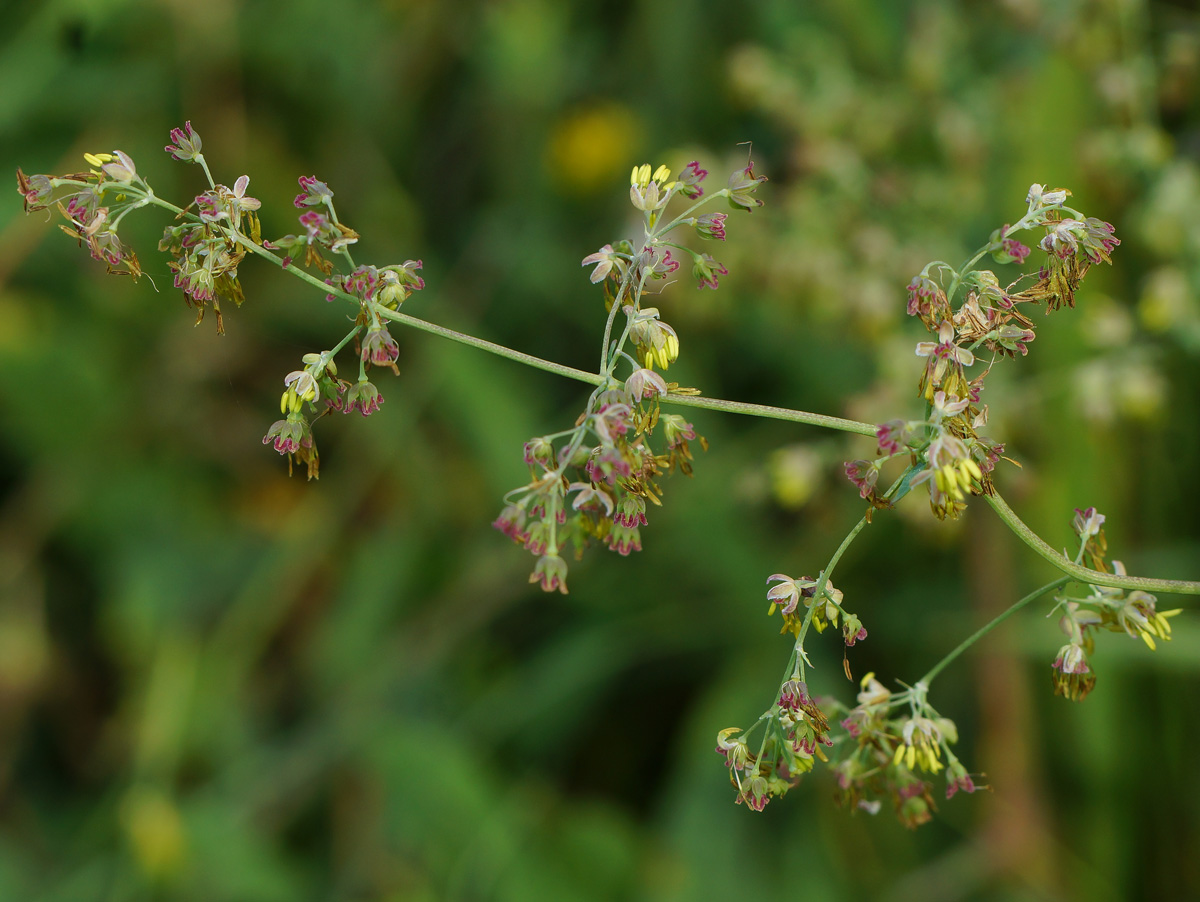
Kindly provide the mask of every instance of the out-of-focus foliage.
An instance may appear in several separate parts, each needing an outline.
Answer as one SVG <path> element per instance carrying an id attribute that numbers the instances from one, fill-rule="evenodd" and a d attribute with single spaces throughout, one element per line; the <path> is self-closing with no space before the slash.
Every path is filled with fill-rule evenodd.
<path id="1" fill-rule="evenodd" d="M 244 264 L 247 301 L 219 339 L 185 309 L 153 247 L 166 221 L 150 211 L 123 227 L 155 283 L 111 279 L 9 191 L 0 206 L 0 899 L 34 902 L 165 899 L 241 902 L 314 900 L 830 898 L 1189 898 L 1200 892 L 1200 781 L 1195 766 L 1200 639 L 1191 606 L 1159 653 L 1109 643 L 1099 651 L 1097 690 L 1080 706 L 1051 696 L 1049 666 L 1060 637 L 1042 607 L 993 636 L 942 679 L 936 704 L 963 729 L 963 757 L 987 772 L 995 795 L 954 799 L 921 833 L 833 808 L 831 779 L 820 771 L 761 816 L 734 805 L 712 738 L 763 708 L 788 649 L 763 615 L 766 573 L 816 571 L 862 507 L 837 465 L 870 445 L 783 424 L 696 414 L 712 445 L 692 481 L 674 480 L 637 557 L 591 559 L 573 570 L 570 596 L 549 598 L 525 584 L 527 558 L 488 527 L 503 490 L 522 480 L 521 442 L 570 424 L 585 394 L 579 386 L 419 334 L 402 333 L 401 378 L 380 381 L 387 405 L 368 420 L 321 422 L 322 480 L 306 485 L 261 444 L 285 373 L 341 335 L 343 311 L 280 272 Z M 914 414 L 917 328 L 903 316 L 905 283 L 930 258 L 957 260 L 1018 215 L 1030 182 L 1072 188 L 1082 209 L 1113 222 L 1123 242 L 1113 267 L 1091 277 L 1077 308 L 1047 319 L 1027 360 L 991 381 L 992 431 L 1025 466 L 997 471 L 997 484 L 1052 545 L 1067 545 L 1072 507 L 1104 510 L 1113 553 L 1137 573 L 1196 578 L 1200 369 L 1200 20 L 1187 4 L 1138 0 L 955 2 L 631 2 L 603 8 L 538 0 L 249 3 L 49 0 L 6 8 L 0 58 L 0 159 L 29 172 L 73 171 L 83 151 L 126 150 L 162 196 L 182 201 L 201 189 L 201 174 L 161 153 L 170 127 L 193 121 L 222 182 L 249 172 L 268 236 L 293 230 L 295 177 L 315 173 L 337 192 L 338 212 L 364 236 L 355 254 L 378 265 L 421 256 L 429 285 L 405 310 L 584 369 L 596 358 L 604 308 L 577 262 L 630 222 L 624 175 L 635 162 L 744 164 L 750 140 L 767 207 L 731 220 L 720 292 L 670 287 L 659 304 L 682 337 L 678 380 L 708 394 L 877 420 Z M 916 499 L 876 521 L 843 561 L 838 582 L 871 632 L 850 654 L 854 672 L 910 680 L 985 619 L 1043 580 L 1047 571 L 978 503 L 962 525 L 936 524 Z M 818 658 L 814 691 L 850 697 L 836 649 Z"/>

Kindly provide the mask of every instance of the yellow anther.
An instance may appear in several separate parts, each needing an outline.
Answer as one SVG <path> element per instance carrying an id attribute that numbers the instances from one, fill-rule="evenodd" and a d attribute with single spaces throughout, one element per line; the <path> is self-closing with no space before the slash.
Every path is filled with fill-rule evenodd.
<path id="1" fill-rule="evenodd" d="M 114 159 L 112 153 L 103 153 L 99 154 L 85 153 L 84 158 L 87 163 L 92 166 L 97 167 Z"/>
<path id="2" fill-rule="evenodd" d="M 942 492 L 952 495 L 955 500 L 964 500 L 964 495 L 959 486 L 958 474 L 953 464 L 947 464 L 938 470 L 936 476 L 936 480 L 938 487 Z"/>
<path id="3" fill-rule="evenodd" d="M 680 348 L 678 338 L 673 334 L 669 333 L 665 336 L 664 343 L 664 348 L 670 360 L 673 361 L 678 357 Z"/>
<path id="4" fill-rule="evenodd" d="M 662 184 L 666 182 L 670 177 L 670 170 L 665 165 L 661 165 L 654 171 L 653 180 Z"/>

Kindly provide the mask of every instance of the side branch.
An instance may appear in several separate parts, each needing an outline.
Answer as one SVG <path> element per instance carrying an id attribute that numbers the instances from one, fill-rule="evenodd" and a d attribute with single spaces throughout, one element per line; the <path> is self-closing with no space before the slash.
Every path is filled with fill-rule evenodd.
<path id="1" fill-rule="evenodd" d="M 876 435 L 876 427 L 871 424 L 804 411 L 684 394 L 669 393 L 662 400 L 668 403 L 705 409 L 783 420 L 869 436 Z M 604 381 L 602 376 L 546 360 L 434 324 L 418 318 L 381 307 L 378 312 L 381 317 L 546 371 L 592 385 L 601 385 Z"/>
<path id="2" fill-rule="evenodd" d="M 1200 595 L 1200 582 L 1125 576 L 1089 569 L 1071 561 L 1053 548 L 1025 524 L 998 494 L 984 496 L 991 507 L 1019 538 L 1053 565 L 1082 583 L 1117 588 L 1186 595 Z"/>
<path id="3" fill-rule="evenodd" d="M 875 436 L 877 427 L 872 424 L 805 411 L 685 394 L 669 393 L 662 401 L 685 406 L 794 422 L 866 436 Z M 380 317 L 545 371 L 592 385 L 601 385 L 605 380 L 603 376 L 540 358 L 396 311 L 377 305 L 376 311 Z M 319 289 L 357 304 L 362 300 L 318 279 L 302 269 L 290 264 L 284 269 Z M 279 265 L 284 263 L 279 256 L 234 232 L 231 237 L 248 250 Z"/>
<path id="4" fill-rule="evenodd" d="M 663 401 L 681 405 L 800 423 L 851 433 L 874 437 L 878 431 L 875 425 L 842 418 L 790 409 L 756 404 L 672 393 L 667 395 Z"/>
<path id="5" fill-rule="evenodd" d="M 605 381 L 602 376 L 560 364 L 518 351 L 402 313 L 378 306 L 376 310 L 380 317 L 481 350 L 539 369 L 582 382 L 594 385 L 600 385 Z"/>
<path id="6" fill-rule="evenodd" d="M 939 674 L 953 661 L 990 631 L 1017 612 L 1042 596 L 1063 586 L 1072 581 L 1072 577 L 1061 577 L 1041 587 L 1019 600 L 968 637 L 930 669 L 917 683 L 928 687 L 934 679 Z"/>

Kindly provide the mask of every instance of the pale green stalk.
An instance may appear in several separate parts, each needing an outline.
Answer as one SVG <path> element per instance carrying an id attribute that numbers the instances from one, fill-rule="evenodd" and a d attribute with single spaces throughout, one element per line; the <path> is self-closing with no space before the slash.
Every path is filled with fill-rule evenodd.
<path id="1" fill-rule="evenodd" d="M 1034 532 L 1016 515 L 999 494 L 984 495 L 987 502 L 1005 523 L 1020 539 L 1054 566 L 1079 582 L 1115 588 L 1186 595 L 1200 595 L 1200 582 L 1125 576 L 1093 570 L 1071 561 L 1053 548 Z"/>
<path id="2" fill-rule="evenodd" d="M 1055 590 L 1072 581 L 1073 577 L 1063 576 L 1035 590 L 1018 601 L 975 632 L 939 661 L 919 680 L 917 685 L 927 687 L 953 661 L 998 625 L 1026 606 L 1047 593 Z"/>

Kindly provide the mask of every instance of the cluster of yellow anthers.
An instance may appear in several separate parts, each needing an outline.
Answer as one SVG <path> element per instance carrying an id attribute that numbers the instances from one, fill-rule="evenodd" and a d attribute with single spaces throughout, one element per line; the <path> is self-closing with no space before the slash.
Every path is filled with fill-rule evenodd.
<path id="1" fill-rule="evenodd" d="M 1176 616 L 1182 612 L 1181 608 L 1161 612 L 1153 611 L 1147 616 L 1139 609 L 1133 596 L 1147 594 L 1134 591 L 1131 595 L 1127 607 L 1118 614 L 1118 620 L 1131 635 L 1138 634 L 1152 651 L 1156 649 L 1154 636 L 1163 641 L 1171 641 L 1171 626 L 1168 618 Z"/>
<path id="2" fill-rule="evenodd" d="M 652 173 L 650 163 L 633 167 L 631 174 L 631 199 L 635 207 L 644 210 L 657 209 L 666 198 L 666 194 L 677 184 L 670 180 L 671 172 L 667 166 L 659 165 Z"/>
<path id="3" fill-rule="evenodd" d="M 906 722 L 902 731 L 903 743 L 898 744 L 892 762 L 898 765 L 902 763 L 910 770 L 919 767 L 926 772 L 936 774 L 945 767 L 941 761 L 941 751 L 942 725 L 926 717 L 915 717 Z"/>
<path id="4" fill-rule="evenodd" d="M 284 381 L 286 388 L 281 397 L 280 410 L 285 414 L 300 412 L 304 403 L 313 402 L 321 395 L 318 380 L 323 372 L 331 376 L 336 375 L 336 366 L 332 360 L 326 360 L 322 354 L 308 353 L 302 359 L 307 366 L 305 370 L 289 372 Z"/>
<path id="5" fill-rule="evenodd" d="M 972 480 L 978 481 L 982 480 L 983 474 L 981 469 L 975 461 L 969 458 L 962 458 L 942 466 L 936 473 L 934 479 L 939 490 L 959 501 L 965 501 L 965 494 L 972 492 Z"/>
<path id="6" fill-rule="evenodd" d="M 1157 600 L 1155 596 L 1140 590 L 1132 590 L 1122 599 L 1122 590 L 1116 589 L 1099 588 L 1099 595 L 1121 602 L 1120 607 L 1110 614 L 1109 628 L 1115 631 L 1122 631 L 1134 638 L 1141 638 L 1152 651 L 1156 649 L 1155 639 L 1162 641 L 1170 641 L 1172 628 L 1169 619 L 1181 613 L 1181 608 L 1158 612 L 1156 608 Z M 1112 563 L 1114 572 L 1121 576 L 1127 575 L 1123 563 L 1114 559 Z"/>

